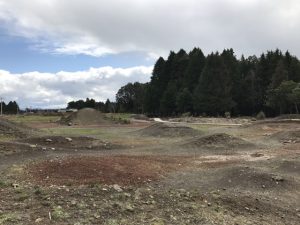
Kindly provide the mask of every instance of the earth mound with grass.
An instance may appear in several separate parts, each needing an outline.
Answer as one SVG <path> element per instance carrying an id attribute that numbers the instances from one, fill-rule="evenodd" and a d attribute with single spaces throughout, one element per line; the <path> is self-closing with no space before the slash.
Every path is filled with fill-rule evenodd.
<path id="1" fill-rule="evenodd" d="M 185 126 L 178 125 L 166 123 L 157 123 L 142 129 L 138 131 L 138 135 L 139 134 L 143 136 L 162 137 L 187 137 L 185 136 L 194 137 L 201 134 L 196 130 L 192 128 Z"/>
<path id="2" fill-rule="evenodd" d="M 240 138 L 235 137 L 231 135 L 223 133 L 216 133 L 218 134 L 214 134 L 198 137 L 190 140 L 182 144 L 182 146 L 187 147 L 198 148 L 219 149 L 240 149 L 245 148 L 252 147 L 255 145 L 251 143 Z"/>
<path id="3" fill-rule="evenodd" d="M 16 137 L 21 138 L 30 136 L 34 131 L 33 129 L 21 124 L 15 123 L 4 118 L 0 118 L 0 136 L 7 137 Z"/>
<path id="4" fill-rule="evenodd" d="M 66 125 L 94 125 L 109 124 L 112 122 L 107 118 L 106 118 L 104 114 L 99 111 L 96 110 L 91 108 L 85 108 L 75 112 L 74 112 L 70 115 L 66 117 L 64 115 L 59 121 L 59 123 Z"/>

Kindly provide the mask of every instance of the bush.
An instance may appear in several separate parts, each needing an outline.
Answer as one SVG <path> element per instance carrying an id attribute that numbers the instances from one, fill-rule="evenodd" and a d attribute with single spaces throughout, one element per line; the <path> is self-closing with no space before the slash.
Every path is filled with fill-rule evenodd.
<path id="1" fill-rule="evenodd" d="M 257 114 L 256 119 L 261 120 L 265 119 L 266 117 L 264 112 L 262 111 L 261 111 Z"/>
<path id="2" fill-rule="evenodd" d="M 224 117 L 228 119 L 231 118 L 231 113 L 227 111 L 228 112 L 225 112 L 224 116 L 226 116 Z"/>
<path id="3" fill-rule="evenodd" d="M 182 113 L 181 117 L 190 117 L 191 115 L 191 113 L 189 112 L 184 112 L 186 113 Z"/>

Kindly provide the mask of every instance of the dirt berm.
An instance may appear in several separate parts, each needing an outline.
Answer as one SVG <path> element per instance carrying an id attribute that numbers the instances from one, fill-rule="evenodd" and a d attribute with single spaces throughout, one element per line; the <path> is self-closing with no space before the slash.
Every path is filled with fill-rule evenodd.
<path id="1" fill-rule="evenodd" d="M 194 129 L 189 127 L 172 124 L 162 123 L 155 123 L 155 124 L 137 131 L 137 134 L 144 136 L 161 137 L 183 137 L 181 136 L 187 137 L 185 136 L 194 137 L 202 134 L 198 131 Z"/>
<path id="2" fill-rule="evenodd" d="M 212 134 L 195 138 L 191 139 L 187 141 L 182 144 L 182 147 L 192 148 L 211 149 L 241 149 L 245 148 L 254 147 L 255 145 L 251 143 L 240 138 L 234 137 L 234 136 L 223 133 L 215 133 L 217 134 Z"/>
<path id="3" fill-rule="evenodd" d="M 20 124 L 15 123 L 6 119 L 2 117 L 0 119 L 0 136 L 9 137 L 15 137 L 22 138 L 30 136 L 34 131 L 34 129 L 30 128 Z"/>
<path id="4" fill-rule="evenodd" d="M 276 140 L 281 142 L 285 142 L 296 143 L 300 142 L 300 130 L 290 130 L 288 131 L 281 131 L 274 134 L 270 136 L 271 139 Z"/>
<path id="5" fill-rule="evenodd" d="M 64 116 L 58 121 L 60 124 L 69 125 L 95 125 L 108 124 L 113 123 L 108 119 L 106 118 L 104 114 L 99 111 L 96 110 L 91 108 L 85 108 L 75 112 L 74 112 L 70 115 L 66 117 Z"/>
<path id="6" fill-rule="evenodd" d="M 105 141 L 100 140 L 89 137 L 82 136 L 80 137 L 73 137 L 51 136 L 45 136 L 43 137 L 36 137 L 18 140 L 19 143 L 25 143 L 34 145 L 39 146 L 51 148 L 75 149 L 110 149 L 115 148 L 118 146 Z"/>

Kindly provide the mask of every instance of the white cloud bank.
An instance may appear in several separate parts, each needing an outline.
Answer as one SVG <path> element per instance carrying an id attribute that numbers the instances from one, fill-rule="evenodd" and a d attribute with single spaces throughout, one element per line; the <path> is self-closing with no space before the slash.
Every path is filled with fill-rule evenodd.
<path id="1" fill-rule="evenodd" d="M 28 1 L 20 0 L 0 0 L 0 22 L 8 29 L 11 34 L 28 38 L 34 41 L 38 48 L 60 54 L 83 54 L 95 56 L 99 56 L 129 51 L 144 51 L 151 55 L 165 55 L 170 50 L 177 50 L 181 48 L 190 49 L 195 46 L 202 48 L 207 53 L 225 48 L 233 47 L 238 53 L 253 54 L 259 54 L 264 50 L 279 48 L 283 50 L 289 50 L 300 57 L 300 47 L 298 43 L 300 38 L 300 0 L 294 0 L 151 0 L 32 0 Z"/>
<path id="2" fill-rule="evenodd" d="M 152 69 L 152 67 L 148 67 L 140 66 L 141 67 L 123 68 L 114 68 L 110 67 L 92 68 L 86 71 L 72 72 L 66 72 L 62 71 L 54 74 L 52 73 L 46 73 L 34 72 L 19 74 L 13 74 L 7 71 L 0 70 L 0 96 L 4 98 L 5 101 L 16 100 L 22 108 L 29 107 L 50 108 L 65 107 L 67 102 L 73 100 L 84 99 L 87 97 L 96 99 L 98 101 L 104 101 L 108 98 L 114 100 L 116 93 L 120 87 L 130 82 L 140 81 L 141 82 L 146 82 L 150 80 Z"/>

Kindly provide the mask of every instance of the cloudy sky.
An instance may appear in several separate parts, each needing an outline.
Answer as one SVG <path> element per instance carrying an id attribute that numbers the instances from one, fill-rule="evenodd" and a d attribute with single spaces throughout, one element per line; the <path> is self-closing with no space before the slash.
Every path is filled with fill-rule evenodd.
<path id="1" fill-rule="evenodd" d="M 188 51 L 195 47 L 199 47 L 207 54 L 214 51 L 233 47 L 237 56 L 244 55 L 260 54 L 264 51 L 278 48 L 284 51 L 288 50 L 294 55 L 300 57 L 300 1 L 296 0 L 117 0 L 106 1 L 102 0 L 0 0 L 0 94 L 6 101 L 15 100 L 23 107 L 64 107 L 68 101 L 88 97 L 104 101 L 108 98 L 114 100 L 115 93 L 124 83 L 136 81 L 145 82 L 150 79 L 152 68 L 158 56 L 167 56 L 170 50 L 178 51 L 182 47 Z"/>

